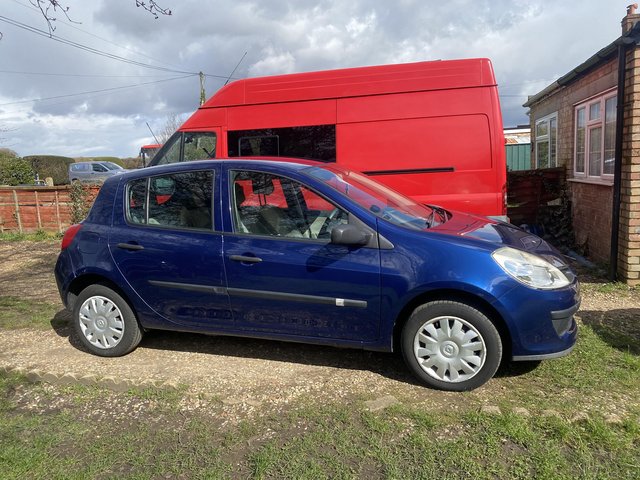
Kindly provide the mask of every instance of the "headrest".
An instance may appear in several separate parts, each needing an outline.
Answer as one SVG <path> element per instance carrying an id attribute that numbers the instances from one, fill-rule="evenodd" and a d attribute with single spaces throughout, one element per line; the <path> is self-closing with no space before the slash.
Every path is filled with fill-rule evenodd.
<path id="1" fill-rule="evenodd" d="M 242 204 L 245 200 L 246 196 L 245 198 L 244 190 L 241 184 L 237 183 L 234 183 L 235 199 L 237 207 L 238 206 Z"/>
<path id="2" fill-rule="evenodd" d="M 264 174 L 257 176 L 252 179 L 252 190 L 254 194 L 269 195 L 273 193 L 274 189 L 273 181 L 270 175 Z"/>

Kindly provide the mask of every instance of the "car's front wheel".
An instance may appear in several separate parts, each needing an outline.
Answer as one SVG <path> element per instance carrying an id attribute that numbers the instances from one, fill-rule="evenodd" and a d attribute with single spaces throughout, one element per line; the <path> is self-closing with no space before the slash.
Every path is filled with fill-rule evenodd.
<path id="1" fill-rule="evenodd" d="M 127 354 L 136 348 L 142 337 L 142 332 L 135 315 L 128 303 L 116 292 L 104 285 L 96 284 L 86 288 L 81 292 L 76 300 L 73 311 L 73 317 L 74 329 L 81 343 L 93 354 L 106 357 L 113 357 Z"/>
<path id="2" fill-rule="evenodd" d="M 493 377 L 501 361 L 503 348 L 500 335 L 493 323 L 481 312 L 468 304 L 452 301 L 433 301 L 420 306 L 412 314 L 403 328 L 401 340 L 404 359 L 408 366 L 421 381 L 429 386 L 444 390 L 457 391 L 471 390 L 480 386 Z"/>

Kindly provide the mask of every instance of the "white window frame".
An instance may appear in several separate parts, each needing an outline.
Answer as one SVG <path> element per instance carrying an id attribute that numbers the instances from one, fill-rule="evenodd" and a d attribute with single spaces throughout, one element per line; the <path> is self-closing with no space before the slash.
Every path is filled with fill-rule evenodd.
<path id="1" fill-rule="evenodd" d="M 558 111 L 537 119 L 534 126 L 535 144 L 535 169 L 540 169 L 539 152 L 540 150 L 539 145 L 544 143 L 548 144 L 547 148 L 548 156 L 548 164 L 545 168 L 553 168 L 558 166 Z M 553 138 L 554 144 L 554 154 L 552 158 L 552 128 L 551 130 L 552 120 L 555 120 L 555 134 Z M 538 135 L 538 129 L 541 124 L 546 124 L 547 132 L 545 135 Z"/>
<path id="2" fill-rule="evenodd" d="M 617 91 L 613 89 L 600 94 L 578 104 L 574 104 L 574 125 L 573 134 L 574 144 L 573 173 L 575 178 L 583 179 L 596 182 L 601 181 L 610 185 L 613 179 L 613 172 L 609 173 L 605 173 L 605 158 L 606 124 L 606 102 L 613 98 L 617 98 Z M 590 170 L 591 138 L 592 132 L 597 129 L 601 129 L 600 150 L 600 174 L 596 175 L 591 175 Z M 584 158 L 583 171 L 578 171 L 577 166 L 578 140 L 578 115 L 580 110 L 584 110 L 585 119 L 584 126 L 585 130 L 583 147 L 584 151 Z M 599 103 L 600 115 L 598 119 L 590 119 L 590 109 Z M 612 126 L 615 133 L 616 125 L 616 118 L 614 112 L 614 122 Z"/>

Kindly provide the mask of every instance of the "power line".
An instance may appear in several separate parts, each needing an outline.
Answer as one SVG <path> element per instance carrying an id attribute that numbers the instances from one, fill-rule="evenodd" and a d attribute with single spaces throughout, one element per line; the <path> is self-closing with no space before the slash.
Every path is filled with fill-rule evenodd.
<path id="1" fill-rule="evenodd" d="M 72 77 L 95 78 L 149 78 L 166 77 L 170 77 L 170 74 L 146 75 L 115 75 L 93 74 L 77 74 L 65 73 L 43 72 L 15 71 L 9 70 L 0 70 L 0 73 L 9 74 L 23 75 L 46 76 Z"/>
<path id="2" fill-rule="evenodd" d="M 115 46 L 122 49 L 129 51 L 135 54 L 165 65 L 177 68 L 180 68 L 145 54 L 135 49 L 120 45 L 109 40 L 82 29 L 70 23 L 60 19 L 56 19 L 56 23 L 61 23 L 66 25 L 85 34 Z M 39 10 L 31 5 L 25 4 L 17 0 L 11 0 L 15 3 L 27 9 L 29 9 L 39 13 Z"/>
<path id="3" fill-rule="evenodd" d="M 45 101 L 50 100 L 80 96 L 97 93 L 110 92 L 130 88 L 132 88 L 149 85 L 187 78 L 195 76 L 190 74 L 183 76 L 143 83 L 95 90 L 55 96 L 11 102 L 0 104 L 0 107 L 11 105 L 13 105 Z"/>
<path id="4" fill-rule="evenodd" d="M 52 35 L 45 31 L 6 17 L 0 15 L 0 21 L 7 23 L 16 27 L 44 37 L 46 37 L 57 42 L 71 46 L 75 48 L 104 57 L 123 62 L 128 64 L 161 71 L 191 75 L 196 74 L 197 76 L 198 72 L 191 72 L 166 68 L 143 63 L 106 52 L 71 41 L 58 36 Z"/>
<path id="5" fill-rule="evenodd" d="M 78 49 L 104 57 L 141 67 L 172 73 L 176 73 L 190 75 L 198 75 L 198 72 L 192 72 L 181 70 L 176 70 L 147 64 L 106 52 L 57 36 L 53 35 L 48 32 L 12 19 L 0 15 L 0 21 L 4 22 L 37 35 L 45 37 L 60 43 L 68 45 Z M 227 79 L 227 76 L 204 73 L 207 77 Z"/>

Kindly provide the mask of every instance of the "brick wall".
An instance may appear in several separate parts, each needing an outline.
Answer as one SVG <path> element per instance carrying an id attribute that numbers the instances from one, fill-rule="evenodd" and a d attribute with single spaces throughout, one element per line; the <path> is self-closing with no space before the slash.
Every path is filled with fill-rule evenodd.
<path id="1" fill-rule="evenodd" d="M 572 220 L 576 245 L 583 248 L 586 256 L 595 262 L 604 263 L 609 263 L 610 248 L 612 200 L 613 200 L 611 187 L 593 184 L 577 183 L 572 183 L 570 191 L 572 206 Z"/>
<path id="2" fill-rule="evenodd" d="M 584 249 L 588 258 L 597 262 L 608 263 L 610 254 L 611 218 L 613 189 L 611 183 L 595 183 L 573 178 L 575 115 L 575 105 L 617 87 L 617 59 L 614 58 L 570 84 L 559 88 L 548 97 L 531 106 L 530 114 L 532 133 L 532 144 L 535 144 L 535 121 L 557 111 L 558 117 L 558 165 L 566 168 L 570 196 L 572 204 L 572 221 L 576 244 Z"/>
<path id="3" fill-rule="evenodd" d="M 26 233 L 41 230 L 53 232 L 63 232 L 71 223 L 71 204 L 70 195 L 71 187 L 67 186 L 58 187 L 0 187 L 0 232 L 15 232 Z M 97 194 L 99 187 L 88 187 L 89 195 L 88 201 L 91 202 Z"/>

